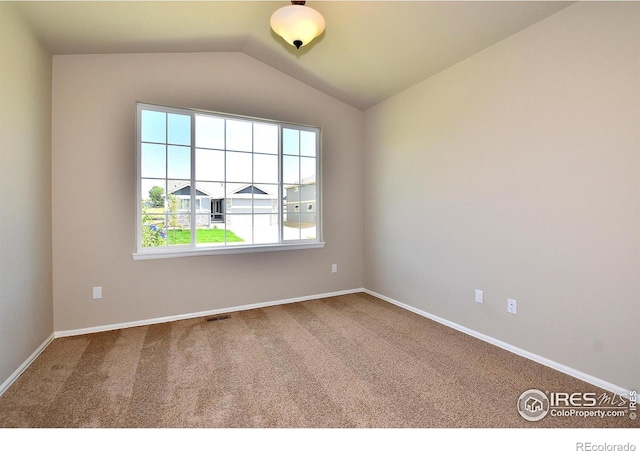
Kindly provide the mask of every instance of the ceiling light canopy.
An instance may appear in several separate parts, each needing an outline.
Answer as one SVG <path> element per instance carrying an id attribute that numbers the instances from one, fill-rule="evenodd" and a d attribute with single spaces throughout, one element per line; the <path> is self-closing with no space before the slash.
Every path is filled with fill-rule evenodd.
<path id="1" fill-rule="evenodd" d="M 291 1 L 292 4 L 281 8 L 274 12 L 270 20 L 271 28 L 287 42 L 299 49 L 302 46 L 306 45 L 324 32 L 326 24 L 323 16 L 317 11 L 309 7 L 305 6 L 305 1 Z"/>

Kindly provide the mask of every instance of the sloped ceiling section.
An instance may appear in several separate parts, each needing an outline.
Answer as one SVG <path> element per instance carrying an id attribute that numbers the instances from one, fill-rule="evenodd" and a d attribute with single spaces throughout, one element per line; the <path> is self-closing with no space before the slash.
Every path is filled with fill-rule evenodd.
<path id="1" fill-rule="evenodd" d="M 559 11 L 574 2 L 537 1 L 441 1 L 308 1 L 307 5 L 321 12 L 327 20 L 326 32 L 319 38 L 299 51 L 285 43 L 269 28 L 271 13 L 290 2 L 258 1 L 99 1 L 41 2 L 19 1 L 14 4 L 52 54 L 191 52 L 243 52 L 356 108 L 363 110 Z"/>

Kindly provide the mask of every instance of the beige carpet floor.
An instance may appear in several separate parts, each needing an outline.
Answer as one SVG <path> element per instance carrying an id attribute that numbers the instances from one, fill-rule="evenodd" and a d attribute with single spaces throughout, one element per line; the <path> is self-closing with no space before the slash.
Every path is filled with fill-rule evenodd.
<path id="1" fill-rule="evenodd" d="M 630 418 L 546 418 L 534 423 L 521 418 L 516 407 L 519 395 L 531 388 L 550 391 L 603 393 L 603 390 L 508 352 L 366 294 L 349 295 L 232 313 L 229 319 L 210 321 L 201 318 L 56 339 L 0 398 L 0 427 L 7 428 L 478 428 L 616 428 L 638 427 Z"/>

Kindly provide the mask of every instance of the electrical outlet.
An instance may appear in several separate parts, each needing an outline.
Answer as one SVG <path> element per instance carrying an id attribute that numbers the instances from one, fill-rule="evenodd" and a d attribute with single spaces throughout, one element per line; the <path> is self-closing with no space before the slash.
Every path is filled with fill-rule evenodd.
<path id="1" fill-rule="evenodd" d="M 517 301 L 513 299 L 508 299 L 507 304 L 507 312 L 511 314 L 517 314 Z"/>
<path id="2" fill-rule="evenodd" d="M 338 269 L 337 264 L 332 264 L 331 269 L 332 273 L 337 273 L 338 271 Z"/>
<path id="3" fill-rule="evenodd" d="M 102 297 L 102 287 L 93 287 L 93 299 L 101 299 Z"/>
<path id="4" fill-rule="evenodd" d="M 475 302 L 479 303 L 483 303 L 483 291 L 481 290 L 476 289 L 475 292 Z"/>

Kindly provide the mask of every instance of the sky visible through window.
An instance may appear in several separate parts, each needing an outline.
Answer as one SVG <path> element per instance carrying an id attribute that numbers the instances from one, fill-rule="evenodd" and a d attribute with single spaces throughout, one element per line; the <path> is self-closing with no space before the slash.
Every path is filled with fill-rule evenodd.
<path id="1" fill-rule="evenodd" d="M 142 139 L 143 177 L 152 177 L 178 179 L 189 179 L 191 168 L 190 148 L 191 142 L 191 125 L 189 116 L 144 110 L 143 115 Z M 254 124 L 244 121 L 226 120 L 226 137 L 225 133 L 225 119 L 196 115 L 196 148 L 204 148 L 278 155 L 278 127 L 274 125 Z M 297 183 L 299 178 L 305 180 L 315 176 L 315 160 L 298 160 L 297 156 L 316 158 L 316 137 L 314 132 L 293 130 L 284 128 L 283 133 L 283 173 L 286 183 Z M 218 155 L 208 152 L 196 152 L 199 171 L 213 171 L 208 174 L 222 179 L 221 171 L 224 167 L 223 154 Z M 229 153 L 227 159 L 227 172 L 240 181 L 247 181 L 251 168 L 251 162 L 240 154 Z M 259 173 L 263 171 L 268 160 L 259 156 L 253 169 Z M 263 178 L 273 180 L 273 176 L 268 177 L 258 174 L 257 179 Z M 165 143 L 168 139 L 168 145 L 165 158 Z M 167 135 L 167 122 L 170 126 Z"/>

